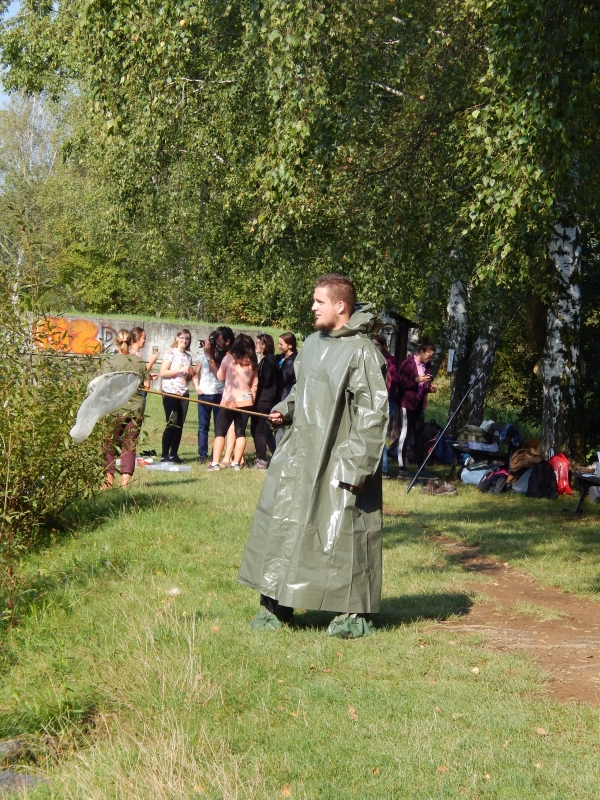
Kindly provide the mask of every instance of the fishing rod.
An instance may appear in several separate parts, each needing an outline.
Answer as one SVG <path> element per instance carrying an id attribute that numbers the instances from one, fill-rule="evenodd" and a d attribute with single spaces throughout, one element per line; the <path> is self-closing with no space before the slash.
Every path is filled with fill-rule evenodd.
<path id="1" fill-rule="evenodd" d="M 525 298 L 521 303 L 490 352 L 486 357 L 479 371 L 448 421 L 446 425 L 438 435 L 420 467 L 407 488 L 406 493 L 410 492 L 433 453 L 437 444 L 442 438 L 451 425 L 461 408 L 468 398 L 473 389 L 478 382 L 485 370 L 489 361 L 493 358 L 500 344 L 517 316 L 523 307 L 527 298 Z"/>
<path id="2" fill-rule="evenodd" d="M 197 399 L 187 396 L 172 394 L 150 389 L 141 389 L 145 392 L 161 396 L 171 397 L 177 399 L 205 405 L 220 409 L 228 408 L 230 410 L 238 411 L 245 414 L 262 418 L 269 419 L 270 415 L 248 410 L 245 408 L 235 408 Z"/>

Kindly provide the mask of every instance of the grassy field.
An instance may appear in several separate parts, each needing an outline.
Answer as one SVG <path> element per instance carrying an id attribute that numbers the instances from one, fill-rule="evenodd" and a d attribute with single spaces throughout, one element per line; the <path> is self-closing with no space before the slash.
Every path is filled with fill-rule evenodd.
<path id="1" fill-rule="evenodd" d="M 434 628 L 432 621 L 462 615 L 478 598 L 467 585 L 486 578 L 468 573 L 430 536 L 442 534 L 481 545 L 484 551 L 528 571 L 543 583 L 598 598 L 599 514 L 591 505 L 580 520 L 560 513 L 562 506 L 572 509 L 574 500 L 534 501 L 512 496 L 486 497 L 465 486 L 456 497 L 430 498 L 395 482 L 385 483 L 384 598 L 375 636 L 352 642 L 329 639 L 324 633 L 331 614 L 300 613 L 295 627 L 269 634 L 251 632 L 248 624 L 257 607 L 257 596 L 234 580 L 264 474 L 252 471 L 207 473 L 197 464 L 189 475 L 149 474 L 140 469 L 128 494 L 115 490 L 70 512 L 71 530 L 55 533 L 55 542 L 29 557 L 23 567 L 26 585 L 22 620 L 4 636 L 0 693 L 0 738 L 25 737 L 30 747 L 30 769 L 49 778 L 49 784 L 30 792 L 30 797 L 138 800 L 149 798 L 229 800 L 291 798 L 330 800 L 420 800 L 454 798 L 589 800 L 598 795 L 598 707 L 555 704 L 543 695 L 545 678 L 520 654 L 498 655 L 483 649 L 481 640 Z M 148 446 L 156 446 L 162 427 L 159 404 L 151 397 Z M 181 455 L 195 459 L 196 417 L 191 409 Z"/>

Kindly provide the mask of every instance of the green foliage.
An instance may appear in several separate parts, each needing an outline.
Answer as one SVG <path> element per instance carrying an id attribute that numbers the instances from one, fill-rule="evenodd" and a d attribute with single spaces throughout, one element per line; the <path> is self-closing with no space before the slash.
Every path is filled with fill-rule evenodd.
<path id="1" fill-rule="evenodd" d="M 363 299 L 384 310 L 394 306 L 443 341 L 448 287 L 459 277 L 475 296 L 473 319 L 498 321 L 497 286 L 503 286 L 503 313 L 531 287 L 543 297 L 553 288 L 546 264 L 548 233 L 553 222 L 577 219 L 585 226 L 598 215 L 599 8 L 567 0 L 491 0 L 456 0 L 440 5 L 411 0 L 317 3 L 142 0 L 121 3 L 80 0 L 56 5 L 25 0 L 18 15 L 0 30 L 0 48 L 8 88 L 59 96 L 70 110 L 59 125 L 62 160 L 35 200 L 50 224 L 38 229 L 35 273 L 51 307 L 236 320 L 310 330 L 308 303 L 314 276 L 335 270 L 352 276 Z M 531 357 L 517 348 L 498 361 L 496 386 L 505 381 L 505 401 L 537 409 L 541 389 L 524 369 Z"/>
<path id="2" fill-rule="evenodd" d="M 127 271 L 122 261 L 108 260 L 106 253 L 84 250 L 75 243 L 60 251 L 52 264 L 57 283 L 74 308 L 93 313 L 109 313 L 124 310 L 135 303 L 136 289 L 131 282 Z"/>
<path id="3" fill-rule="evenodd" d="M 85 394 L 85 386 L 98 367 L 91 360 L 74 358 L 60 352 L 40 349 L 37 345 L 42 343 L 31 330 L 31 321 L 3 302 L 0 306 L 0 331 L 3 353 L 0 370 L 0 484 L 2 492 L 0 514 L 0 590 L 8 592 L 8 610 L 13 614 L 15 605 L 15 570 L 22 552 L 39 541 L 49 520 L 77 498 L 90 496 L 98 488 L 102 475 L 100 460 L 101 427 L 83 444 L 75 445 L 67 434 L 74 423 L 76 411 Z"/>
<path id="4" fill-rule="evenodd" d="M 598 214 L 598 138 L 600 85 L 596 76 L 600 62 L 600 10 L 596 4 L 583 4 L 572 0 L 492 2 L 473 0 L 472 9 L 488 30 L 489 63 L 485 74 L 481 78 L 481 107 L 471 111 L 463 161 L 472 163 L 476 189 L 468 207 L 469 228 L 487 239 L 486 270 L 495 269 L 498 259 L 504 263 L 508 278 L 518 270 L 537 278 L 538 290 L 543 281 L 548 231 L 555 222 L 592 219 Z"/>

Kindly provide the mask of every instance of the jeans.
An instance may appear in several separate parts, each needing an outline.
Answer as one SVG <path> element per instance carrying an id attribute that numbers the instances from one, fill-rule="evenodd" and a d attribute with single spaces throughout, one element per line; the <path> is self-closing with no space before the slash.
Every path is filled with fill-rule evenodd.
<path id="1" fill-rule="evenodd" d="M 386 446 L 384 442 L 382 462 L 382 469 L 383 473 L 388 473 L 388 454 Z M 392 420 L 396 411 L 396 403 L 392 401 L 389 401 L 389 419 L 388 430 Z M 387 431 L 386 433 L 386 440 L 387 438 Z"/>
<path id="2" fill-rule="evenodd" d="M 212 412 L 213 418 L 213 423 L 215 430 L 219 413 L 219 409 L 204 405 L 198 404 L 198 457 L 205 460 L 208 456 L 208 445 L 210 421 Z M 217 404 L 221 403 L 222 394 L 200 394 L 197 399 Z"/>

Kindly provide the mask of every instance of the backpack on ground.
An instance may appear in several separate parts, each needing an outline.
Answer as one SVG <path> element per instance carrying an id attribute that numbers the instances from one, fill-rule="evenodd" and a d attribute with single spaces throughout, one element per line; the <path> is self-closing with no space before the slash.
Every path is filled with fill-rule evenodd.
<path id="1" fill-rule="evenodd" d="M 504 468 L 497 468 L 488 472 L 483 476 L 478 484 L 478 490 L 484 493 L 499 494 L 505 490 L 507 485 L 508 473 Z"/>
<path id="2" fill-rule="evenodd" d="M 554 499 L 558 496 L 557 483 L 554 471 L 548 461 L 542 460 L 541 462 L 533 466 L 526 495 L 531 498 L 544 499 Z"/>
<path id="3" fill-rule="evenodd" d="M 529 485 L 529 481 L 531 474 L 533 468 L 529 468 L 516 480 L 512 484 L 508 483 L 512 486 L 512 491 L 516 493 L 523 494 L 527 494 L 528 489 Z"/>

